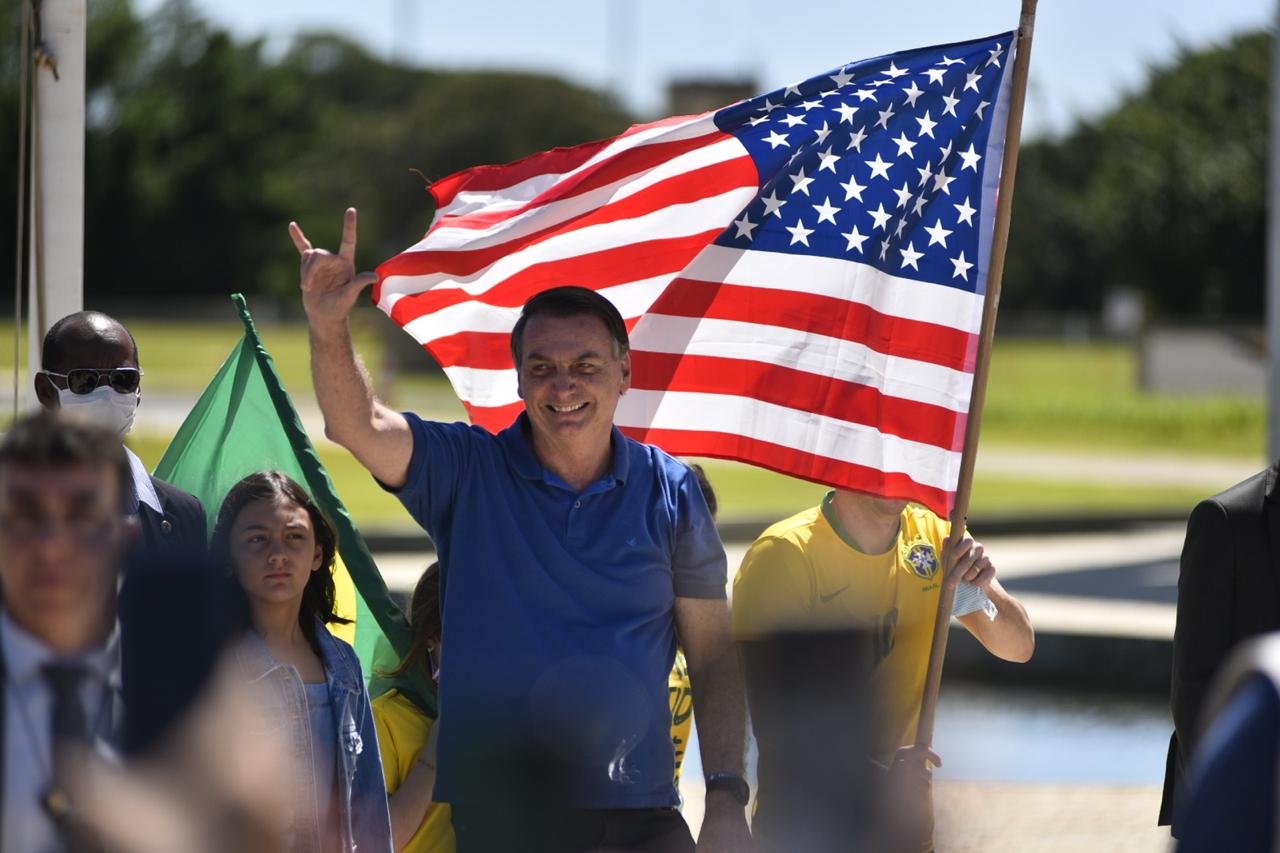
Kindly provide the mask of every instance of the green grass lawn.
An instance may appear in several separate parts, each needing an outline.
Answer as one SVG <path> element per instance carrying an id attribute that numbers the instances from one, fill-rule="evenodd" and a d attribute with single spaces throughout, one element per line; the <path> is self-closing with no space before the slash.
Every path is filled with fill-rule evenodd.
<path id="1" fill-rule="evenodd" d="M 997 341 L 982 426 L 982 448 L 1012 447 L 1075 452 L 1093 449 L 1137 455 L 1153 452 L 1200 456 L 1263 457 L 1266 406 L 1260 397 L 1187 398 L 1143 393 L 1136 388 L 1137 363 L 1132 348 L 1117 344 L 1069 344 L 1053 341 Z M 1183 509 L 1208 492 L 1204 489 L 1142 484 L 1100 484 L 1071 479 L 984 474 L 980 463 L 970 508 L 975 516 L 1027 512 Z M 125 319 L 139 341 L 148 392 L 197 394 L 240 338 L 240 326 L 228 302 L 226 320 L 169 322 Z M 711 460 L 705 462 L 720 497 L 723 517 L 781 517 L 818 501 L 825 488 L 744 465 Z M 363 309 L 356 325 L 357 345 L 382 395 L 394 405 L 446 420 L 464 418 L 463 410 L 442 375 L 390 376 L 384 367 L 378 338 L 383 318 Z M 382 492 L 348 453 L 321 442 L 321 454 L 340 491 L 359 522 L 371 527 L 411 525 L 397 501 Z M 305 327 L 263 322 L 259 330 L 299 408 L 312 406 Z M 139 433 L 130 442 L 150 466 L 159 460 L 169 436 Z M 12 369 L 11 352 L 0 352 L 0 368 Z M 11 327 L 0 323 L 0 341 L 10 334 Z"/>
<path id="2" fill-rule="evenodd" d="M 1263 396 L 1188 397 L 1141 392 L 1137 386 L 1138 364 L 1132 347 L 1110 343 L 1071 344 L 1017 340 L 996 340 L 982 424 L 983 446 L 1013 443 L 1079 448 L 1088 447 L 1246 456 L 1260 456 L 1265 446 L 1266 408 Z"/>

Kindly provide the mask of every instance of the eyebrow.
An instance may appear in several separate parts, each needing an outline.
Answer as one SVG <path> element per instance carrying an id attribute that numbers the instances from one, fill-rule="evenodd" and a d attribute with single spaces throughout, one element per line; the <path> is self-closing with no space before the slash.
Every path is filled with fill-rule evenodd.
<path id="1" fill-rule="evenodd" d="M 604 359 L 605 357 L 593 350 L 588 350 L 566 361 L 574 362 L 589 359 Z M 535 361 L 553 362 L 557 360 L 536 352 L 531 352 L 526 357 L 526 361 Z"/>
<path id="2" fill-rule="evenodd" d="M 271 529 L 269 525 L 258 523 L 252 523 L 240 528 L 241 532 L 255 531 L 262 530 L 267 530 Z M 285 525 L 286 529 L 306 529 L 307 525 L 301 521 L 292 521 Z"/>

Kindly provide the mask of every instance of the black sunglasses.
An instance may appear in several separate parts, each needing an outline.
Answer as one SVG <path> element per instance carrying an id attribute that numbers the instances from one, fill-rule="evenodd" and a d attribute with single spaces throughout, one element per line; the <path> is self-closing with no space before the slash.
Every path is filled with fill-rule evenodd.
<path id="1" fill-rule="evenodd" d="M 87 395 L 100 385 L 105 377 L 111 388 L 121 394 L 135 393 L 139 388 L 142 371 L 136 368 L 118 368 L 110 369 L 76 368 L 64 374 L 46 370 L 40 371 L 45 375 L 64 379 L 68 390 L 77 395 Z"/>

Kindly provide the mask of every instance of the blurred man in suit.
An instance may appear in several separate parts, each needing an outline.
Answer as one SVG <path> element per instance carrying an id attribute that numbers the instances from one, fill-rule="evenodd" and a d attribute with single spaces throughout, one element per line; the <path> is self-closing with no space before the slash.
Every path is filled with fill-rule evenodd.
<path id="1" fill-rule="evenodd" d="M 1280 503 L 1277 481 L 1280 469 L 1280 463 L 1198 504 L 1190 514 L 1181 558 L 1171 688 L 1171 703 L 1175 729 L 1170 745 L 1159 824 L 1170 824 L 1189 760 L 1197 743 L 1207 688 L 1230 651 L 1243 639 L 1280 628 Z"/>

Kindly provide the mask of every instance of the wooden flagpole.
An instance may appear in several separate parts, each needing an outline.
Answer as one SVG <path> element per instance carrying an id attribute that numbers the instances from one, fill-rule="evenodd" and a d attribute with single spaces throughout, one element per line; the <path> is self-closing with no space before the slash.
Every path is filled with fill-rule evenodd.
<path id="1" fill-rule="evenodd" d="M 943 566 L 948 569 L 956 546 L 964 534 L 976 457 L 983 408 L 1009 228 L 1037 0 L 1023 0 L 1017 36 L 1004 152 L 987 286 L 968 417 L 955 503 L 950 517 L 951 529 L 944 551 Z M 916 736 L 916 744 L 931 746 L 955 589 L 944 584 L 939 601 L 928 668 Z"/>

